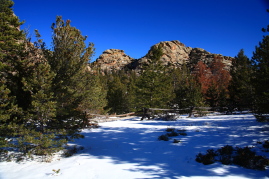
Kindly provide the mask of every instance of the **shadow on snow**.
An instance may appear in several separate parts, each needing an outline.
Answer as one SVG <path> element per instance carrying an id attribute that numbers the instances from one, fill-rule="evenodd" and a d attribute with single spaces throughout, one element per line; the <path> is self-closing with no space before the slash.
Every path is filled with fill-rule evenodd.
<path id="1" fill-rule="evenodd" d="M 255 146 L 257 141 L 263 141 L 268 135 L 268 130 L 264 130 L 269 125 L 259 123 L 250 115 L 233 115 L 229 116 L 222 116 L 191 119 L 180 119 L 177 121 L 139 121 L 138 118 L 126 119 L 119 123 L 126 122 L 131 124 L 127 127 L 122 127 L 117 125 L 117 121 L 113 123 L 113 127 L 104 123 L 97 129 L 85 130 L 81 133 L 85 136 L 85 139 L 78 140 L 74 143 L 86 147 L 79 155 L 86 155 L 93 156 L 100 159 L 104 158 L 108 158 L 112 159 L 114 164 L 123 164 L 130 163 L 136 166 L 129 171 L 148 173 L 152 178 L 171 178 L 201 176 L 213 176 L 217 177 L 232 176 L 242 176 L 248 178 L 260 178 L 266 176 L 266 171 L 256 171 L 231 165 L 227 166 L 220 163 L 216 163 L 211 165 L 204 165 L 196 162 L 195 157 L 200 152 L 205 153 L 207 149 L 211 148 L 216 149 L 226 145 L 244 147 L 248 145 Z M 181 136 L 173 137 L 168 141 L 158 141 L 158 136 L 166 133 L 165 129 L 168 127 L 173 127 L 177 129 L 186 129 L 187 136 Z M 178 139 L 182 142 L 176 144 L 172 143 L 173 139 Z"/>

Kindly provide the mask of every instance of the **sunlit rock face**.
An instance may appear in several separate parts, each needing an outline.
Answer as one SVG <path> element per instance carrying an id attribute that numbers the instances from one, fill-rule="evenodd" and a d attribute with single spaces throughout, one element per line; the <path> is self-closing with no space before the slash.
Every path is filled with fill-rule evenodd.
<path id="1" fill-rule="evenodd" d="M 185 63 L 189 63 L 189 59 L 190 57 L 189 55 L 192 49 L 191 47 L 187 47 L 182 43 L 178 41 L 163 41 L 165 42 L 161 42 L 151 47 L 151 48 L 146 56 L 140 59 L 141 63 L 149 61 L 148 60 L 152 55 L 152 49 L 155 47 L 161 47 L 163 52 L 163 56 L 161 57 L 161 61 L 162 61 L 164 65 L 175 66 L 181 65 Z"/>
<path id="2" fill-rule="evenodd" d="M 101 70 L 119 70 L 123 68 L 127 65 L 131 63 L 134 59 L 129 56 L 125 54 L 123 50 L 115 49 L 109 49 L 105 51 L 97 58 L 97 59 L 94 63 L 94 65 L 98 66 Z"/>
<path id="3" fill-rule="evenodd" d="M 135 59 L 125 54 L 123 50 L 114 49 L 110 49 L 103 52 L 103 54 L 99 56 L 96 61 L 93 65 L 98 67 L 102 70 L 119 70 L 124 68 L 129 69 L 135 70 L 139 70 L 142 68 L 142 64 L 148 62 L 152 55 L 152 48 L 161 46 L 164 55 L 160 58 L 164 65 L 170 67 L 181 67 L 184 63 L 191 69 L 200 61 L 204 62 L 209 67 L 214 60 L 218 60 L 224 63 L 225 69 L 229 70 L 232 64 L 233 57 L 224 56 L 220 54 L 214 54 L 207 51 L 201 48 L 194 48 L 185 46 L 184 44 L 176 40 L 173 41 L 164 41 L 157 44 L 153 45 L 145 56 L 139 59 Z"/>

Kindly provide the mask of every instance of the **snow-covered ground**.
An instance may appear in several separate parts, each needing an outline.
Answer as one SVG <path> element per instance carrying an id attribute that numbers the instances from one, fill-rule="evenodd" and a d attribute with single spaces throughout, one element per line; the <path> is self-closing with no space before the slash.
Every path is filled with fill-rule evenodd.
<path id="1" fill-rule="evenodd" d="M 234 165 L 223 165 L 217 162 L 211 165 L 204 165 L 195 161 L 196 156 L 199 152 L 205 153 L 208 148 L 216 149 L 228 145 L 241 147 L 250 146 L 255 146 L 256 154 L 269 156 L 269 153 L 261 151 L 261 146 L 257 142 L 267 140 L 269 135 L 269 123 L 257 123 L 254 116 L 250 114 L 242 115 L 223 115 L 194 118 L 181 117 L 176 121 L 142 121 L 137 117 L 130 117 L 119 121 L 100 123 L 101 127 L 96 129 L 87 129 L 82 132 L 86 138 L 77 140 L 69 144 L 74 144 L 85 148 L 69 158 L 59 158 L 50 163 L 31 161 L 25 161 L 20 163 L 10 162 L 0 162 L 0 179 L 41 179 L 48 178 L 71 179 L 129 179 L 158 178 L 162 179 L 193 178 L 205 179 L 212 178 L 269 178 L 269 169 L 262 171 L 247 169 Z M 168 127 L 186 130 L 187 136 L 181 136 L 173 137 L 168 141 L 158 141 L 159 136 L 166 133 Z M 173 143 L 173 139 L 177 139 L 181 141 L 180 143 Z M 52 171 L 60 169 L 59 175 Z"/>

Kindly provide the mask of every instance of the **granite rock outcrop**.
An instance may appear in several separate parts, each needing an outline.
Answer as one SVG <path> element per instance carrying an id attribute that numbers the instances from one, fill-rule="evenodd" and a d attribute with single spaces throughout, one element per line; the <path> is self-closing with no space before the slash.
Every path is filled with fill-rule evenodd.
<path id="1" fill-rule="evenodd" d="M 132 62 L 134 59 L 129 56 L 125 54 L 123 50 L 115 49 L 109 49 L 105 51 L 104 51 L 102 55 L 99 56 L 97 60 L 93 63 L 93 66 L 96 66 L 102 70 L 119 70 L 123 68 Z"/>
<path id="2" fill-rule="evenodd" d="M 145 56 L 139 59 L 135 59 L 125 54 L 123 50 L 114 49 L 110 49 L 103 52 L 103 54 L 99 56 L 93 65 L 98 67 L 102 70 L 119 70 L 124 68 L 129 69 L 134 69 L 138 70 L 141 69 L 141 64 L 147 63 L 150 58 L 152 54 L 152 50 L 155 46 L 157 47 L 161 46 L 163 53 L 161 60 L 165 66 L 174 67 L 181 67 L 181 65 L 185 64 L 191 68 L 200 61 L 204 62 L 208 67 L 215 60 L 220 60 L 225 65 L 225 69 L 229 70 L 232 64 L 233 57 L 224 56 L 220 54 L 214 54 L 207 51 L 201 48 L 194 48 L 185 46 L 184 44 L 176 40 L 172 41 L 164 41 L 157 44 L 153 45 Z"/>

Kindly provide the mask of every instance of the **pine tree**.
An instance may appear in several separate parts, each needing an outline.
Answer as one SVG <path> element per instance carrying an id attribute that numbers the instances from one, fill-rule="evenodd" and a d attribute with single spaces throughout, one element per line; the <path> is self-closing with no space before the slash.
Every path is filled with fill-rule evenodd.
<path id="1" fill-rule="evenodd" d="M 254 68 L 254 75 L 253 82 L 255 90 L 255 94 L 257 108 L 258 112 L 263 113 L 268 113 L 269 111 L 269 35 L 265 35 L 259 45 L 260 46 L 257 46 L 252 58 L 252 60 Z"/>
<path id="2" fill-rule="evenodd" d="M 161 46 L 156 47 L 154 46 L 151 51 L 151 53 L 149 56 L 149 62 L 143 66 L 143 70 L 142 74 L 138 78 L 136 84 L 136 105 L 138 109 L 144 107 L 162 108 L 166 108 L 171 100 L 173 99 L 174 95 L 171 75 L 168 75 L 168 72 L 163 65 L 160 59 L 163 54 L 161 47 Z"/>
<path id="3" fill-rule="evenodd" d="M 89 94 L 87 85 L 91 85 L 88 80 L 89 76 L 85 74 L 88 73 L 87 69 L 87 65 L 94 51 L 93 44 L 91 43 L 86 47 L 85 43 L 86 37 L 82 36 L 80 31 L 74 27 L 70 26 L 71 20 L 63 21 L 61 16 L 57 16 L 56 21 L 52 26 L 53 34 L 53 40 L 52 53 L 47 53 L 47 58 L 51 67 L 51 70 L 56 74 L 53 80 L 52 85 L 53 90 L 57 103 L 56 112 L 56 116 L 58 124 L 57 127 L 66 129 L 75 128 L 79 127 L 78 123 L 82 123 L 76 121 L 80 120 L 82 115 L 84 115 L 86 109 L 81 108 L 83 103 L 85 102 L 84 99 L 89 99 L 85 96 Z"/>
<path id="4" fill-rule="evenodd" d="M 5 74 L 6 82 L 5 84 L 10 91 L 9 96 L 15 96 L 15 100 L 19 107 L 23 108 L 26 111 L 30 104 L 29 98 L 30 94 L 23 90 L 22 78 L 27 75 L 27 69 L 28 59 L 25 57 L 28 55 L 25 49 L 25 34 L 18 28 L 24 23 L 19 21 L 18 17 L 14 15 L 12 8 L 14 3 L 10 0 L 0 0 L 0 58 L 0 62 L 2 62 L 4 66 L 1 72 Z M 17 116 L 21 118 L 22 121 L 23 116 Z"/>
<path id="5" fill-rule="evenodd" d="M 136 95 L 135 88 L 136 90 L 135 86 L 137 78 L 138 77 L 136 71 L 129 71 L 131 72 L 127 73 L 128 79 L 128 83 L 126 83 L 127 85 L 127 103 L 126 101 L 128 108 L 128 112 L 132 112 L 137 111 L 137 108 L 135 104 Z"/>
<path id="6" fill-rule="evenodd" d="M 0 62 L 1 92 L 0 100 L 1 100 L 1 129 L 0 136 L 6 138 L 10 138 L 16 136 L 19 132 L 21 128 L 26 122 L 25 120 L 28 115 L 27 110 L 30 104 L 30 96 L 29 92 L 24 91 L 24 86 L 22 81 L 24 77 L 28 76 L 28 67 L 29 61 L 27 57 L 28 55 L 27 51 L 26 51 L 24 42 L 26 41 L 25 34 L 18 28 L 24 23 L 19 21 L 18 17 L 14 15 L 12 8 L 14 3 L 10 0 L 0 0 Z"/>
<path id="7" fill-rule="evenodd" d="M 230 72 L 231 76 L 231 79 L 229 87 L 230 100 L 231 104 L 233 107 L 242 108 L 249 108 L 249 110 L 252 106 L 253 96 L 253 88 L 251 83 L 251 79 L 252 71 L 251 62 L 245 54 L 243 49 L 241 49 L 237 56 L 234 58 Z"/>
<path id="8" fill-rule="evenodd" d="M 14 136 L 14 128 L 12 127 L 11 126 L 12 119 L 14 115 L 20 115 L 21 113 L 21 111 L 17 106 L 14 101 L 15 101 L 13 96 L 8 96 L 10 95 L 10 91 L 5 84 L 6 82 L 6 80 L 3 71 L 4 66 L 0 61 L 0 153 L 3 152 L 2 147 L 8 147 L 9 145 L 8 139 L 13 136 Z"/>
<path id="9" fill-rule="evenodd" d="M 201 86 L 196 82 L 195 77 L 194 75 L 191 75 L 185 64 L 180 68 L 177 68 L 173 70 L 172 75 L 173 77 L 174 89 L 176 96 L 174 100 L 173 101 L 173 106 L 178 108 L 181 109 L 192 107 L 196 107 L 203 106 L 203 100 L 204 102 L 203 96 L 201 90 Z"/>
<path id="10" fill-rule="evenodd" d="M 30 53 L 29 58 L 33 58 L 29 72 L 29 76 L 23 78 L 24 90 L 29 92 L 31 95 L 31 104 L 28 110 L 30 114 L 29 116 L 33 124 L 39 126 L 39 130 L 43 133 L 45 132 L 45 126 L 47 126 L 49 122 L 53 121 L 55 116 L 56 105 L 56 101 L 54 99 L 52 89 L 52 81 L 55 75 L 51 70 L 47 60 L 44 57 L 44 55 L 40 49 L 44 42 L 39 38 L 40 36 L 37 31 L 37 36 L 38 42 L 35 43 L 35 46 L 31 45 L 28 46 L 27 49 Z"/>
<path id="11" fill-rule="evenodd" d="M 103 114 L 107 112 L 105 110 L 104 112 L 104 108 L 107 104 L 107 100 L 106 98 L 107 96 L 107 91 L 105 88 L 105 86 L 102 81 L 103 80 L 103 76 L 99 73 L 95 73 L 93 74 L 89 72 L 84 75 L 87 75 L 88 81 L 87 79 L 88 84 L 85 87 L 85 93 L 83 101 L 80 105 L 81 111 L 85 111 L 86 113 L 93 114 Z"/>
<path id="12" fill-rule="evenodd" d="M 23 23 L 24 22 L 20 22 L 17 16 L 15 16 L 13 12 L 12 7 L 14 4 L 14 2 L 10 0 L 0 0 L 0 23 L 1 21 L 0 28 L 0 53 L 1 53 L 0 57 L 2 63 L 10 65 L 14 63 L 14 58 L 18 58 L 21 53 L 21 49 L 23 48 L 23 43 L 19 43 L 24 39 L 24 35 L 22 31 L 21 32 L 19 28 Z M 9 66 L 10 69 L 13 66 Z"/>
<path id="13" fill-rule="evenodd" d="M 108 105 L 107 107 L 111 110 L 108 112 L 119 114 L 126 113 L 128 112 L 127 97 L 127 85 L 122 83 L 120 78 L 118 72 L 115 72 L 111 74 L 108 82 L 108 90 L 107 97 L 108 101 Z"/>
<path id="14" fill-rule="evenodd" d="M 55 136 L 55 131 L 51 131 L 47 129 L 48 122 L 53 120 L 55 107 L 54 108 L 55 103 L 52 99 L 51 88 L 50 86 L 53 75 L 50 70 L 50 67 L 40 50 L 26 39 L 25 34 L 18 28 L 22 24 L 19 20 L 13 13 L 12 9 L 13 1 L 1 0 L 0 7 L 1 12 L 0 37 L 0 51 L 1 55 L 0 64 L 0 70 L 1 82 L 0 86 L 1 90 L 1 105 L 0 111 L 1 117 L 0 122 L 1 126 L 0 139 L 1 147 L 5 146 L 17 148 L 25 154 L 29 152 L 37 154 L 48 154 L 51 150 L 55 151 L 60 149 L 62 145 L 66 141 Z M 2 140 L 3 138 L 8 139 L 10 140 Z M 40 147 L 42 148 L 42 152 L 40 152 Z"/>

